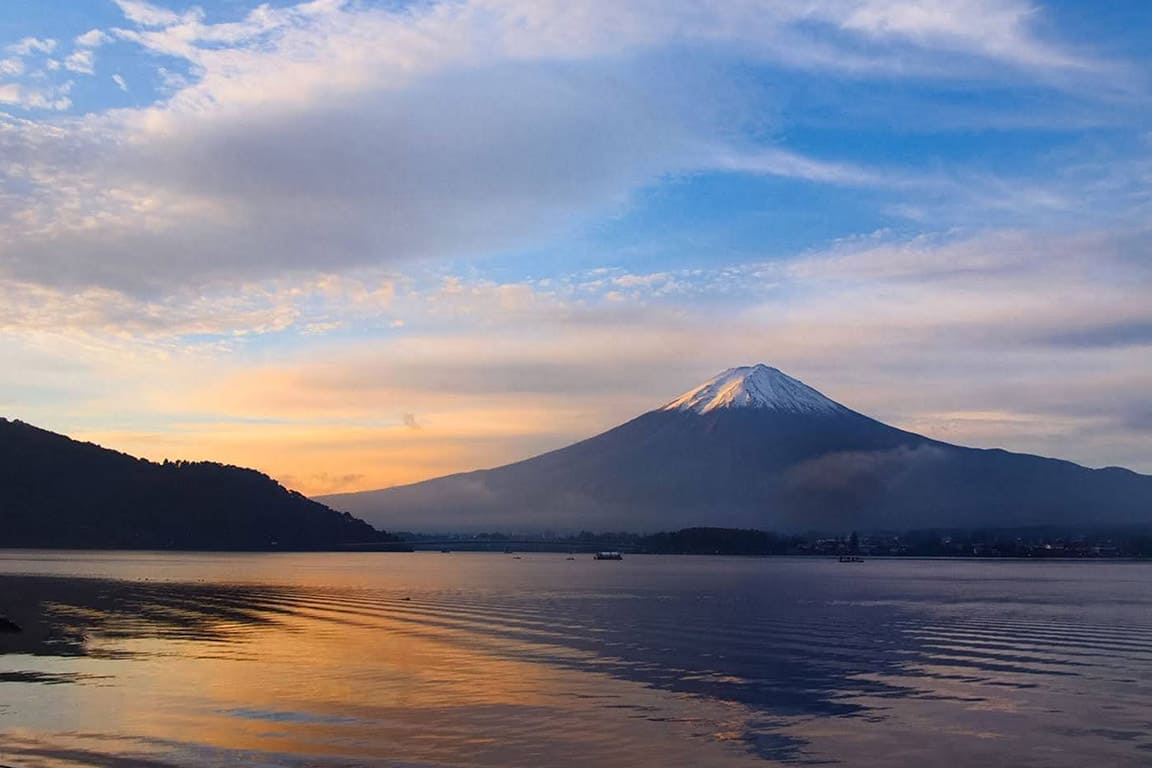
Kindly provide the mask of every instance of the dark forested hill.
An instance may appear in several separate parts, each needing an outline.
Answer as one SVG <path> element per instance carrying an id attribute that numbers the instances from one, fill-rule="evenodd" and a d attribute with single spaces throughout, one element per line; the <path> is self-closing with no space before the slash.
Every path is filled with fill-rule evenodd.
<path id="1" fill-rule="evenodd" d="M 208 462 L 152 462 L 52 433 L 22 422 L 0 419 L 0 547 L 29 547 L 221 549 L 331 549 L 350 545 L 383 544 L 395 540 L 362 521 L 292 492 L 258 471 Z"/>

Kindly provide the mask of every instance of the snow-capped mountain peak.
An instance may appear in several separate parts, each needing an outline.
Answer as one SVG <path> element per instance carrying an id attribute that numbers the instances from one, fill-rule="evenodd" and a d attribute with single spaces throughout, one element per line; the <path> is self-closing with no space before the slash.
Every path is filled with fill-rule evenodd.
<path id="1" fill-rule="evenodd" d="M 847 408 L 826 397 L 816 390 L 772 367 L 761 364 L 728 369 L 702 385 L 685 393 L 664 406 L 661 410 L 691 411 L 701 414 L 724 408 L 744 408 L 767 409 L 806 414 L 830 414 L 848 412 Z"/>

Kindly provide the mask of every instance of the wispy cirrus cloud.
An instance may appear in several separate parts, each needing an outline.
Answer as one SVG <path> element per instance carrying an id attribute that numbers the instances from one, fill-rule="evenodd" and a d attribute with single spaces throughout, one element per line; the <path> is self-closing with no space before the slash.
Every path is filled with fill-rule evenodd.
<path id="1" fill-rule="evenodd" d="M 57 48 L 57 41 L 53 39 L 32 37 L 25 37 L 17 42 L 6 46 L 5 50 L 10 53 L 19 56 L 27 56 L 35 54 L 50 54 Z"/>
<path id="2" fill-rule="evenodd" d="M 140 0 L 114 0 L 127 21 L 134 23 L 146 28 L 153 27 L 166 27 L 175 25 L 185 22 L 194 22 L 203 19 L 203 12 L 195 9 L 185 14 L 181 14 L 158 5 Z"/>

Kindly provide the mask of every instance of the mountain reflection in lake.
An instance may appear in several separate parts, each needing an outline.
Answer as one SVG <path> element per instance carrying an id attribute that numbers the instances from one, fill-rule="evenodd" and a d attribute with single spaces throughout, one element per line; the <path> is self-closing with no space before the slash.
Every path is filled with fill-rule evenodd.
<path id="1" fill-rule="evenodd" d="M 0 764 L 8 766 L 333 765 L 757 765 L 766 763 L 876 765 L 1148 765 L 1152 757 L 1152 564 L 881 561 L 844 565 L 830 561 L 637 556 L 606 564 L 562 555 L 416 554 L 204 555 L 10 552 L 0 554 L 0 611 L 25 627 L 21 634 L 0 635 Z"/>

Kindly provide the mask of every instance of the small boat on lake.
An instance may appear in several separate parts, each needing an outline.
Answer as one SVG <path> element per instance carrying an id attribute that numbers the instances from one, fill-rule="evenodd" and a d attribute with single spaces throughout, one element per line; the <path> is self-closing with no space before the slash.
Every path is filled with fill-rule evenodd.
<path id="1" fill-rule="evenodd" d="M 838 558 L 840 563 L 864 563 L 864 558 L 856 555 L 842 555 Z"/>
<path id="2" fill-rule="evenodd" d="M 602 551 L 597 553 L 593 556 L 595 560 L 622 560 L 623 558 L 622 554 L 618 551 Z"/>

